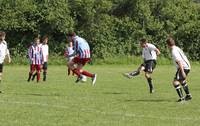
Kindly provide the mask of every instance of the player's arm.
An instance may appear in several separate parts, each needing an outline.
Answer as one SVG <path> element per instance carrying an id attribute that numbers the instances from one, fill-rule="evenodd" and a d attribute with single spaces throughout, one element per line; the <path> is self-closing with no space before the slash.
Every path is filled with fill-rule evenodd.
<path id="1" fill-rule="evenodd" d="M 155 49 L 157 57 L 159 54 L 160 56 L 160 50 L 157 48 Z"/>
<path id="2" fill-rule="evenodd" d="M 160 55 L 160 51 L 156 46 L 152 44 L 152 45 L 149 46 L 150 50 L 154 50 L 155 51 L 157 56 Z"/>
<path id="3" fill-rule="evenodd" d="M 44 64 L 44 56 L 42 48 L 40 48 L 40 59 L 42 64 Z"/>
<path id="4" fill-rule="evenodd" d="M 49 54 L 49 47 L 47 45 L 47 55 L 46 56 L 48 62 Z"/>
<path id="5" fill-rule="evenodd" d="M 8 63 L 12 62 L 11 61 L 10 53 L 8 49 L 6 49 L 6 56 L 8 59 Z"/>
<path id="6" fill-rule="evenodd" d="M 74 44 L 74 52 L 70 55 L 68 55 L 68 58 L 76 56 L 78 53 L 78 42 L 77 40 Z"/>
<path id="7" fill-rule="evenodd" d="M 67 56 L 68 58 L 73 57 L 77 55 L 77 52 L 75 50 L 72 54 Z"/>

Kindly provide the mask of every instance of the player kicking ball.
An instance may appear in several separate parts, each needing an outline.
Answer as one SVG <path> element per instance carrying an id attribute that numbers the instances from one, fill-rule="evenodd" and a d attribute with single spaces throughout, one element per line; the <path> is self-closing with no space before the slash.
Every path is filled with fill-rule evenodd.
<path id="1" fill-rule="evenodd" d="M 149 86 L 150 92 L 151 93 L 155 92 L 154 91 L 154 86 L 152 82 L 151 74 L 152 74 L 155 67 L 156 67 L 156 63 L 157 57 L 160 53 L 159 49 L 155 47 L 155 45 L 148 43 L 148 41 L 144 38 L 140 40 L 140 45 L 143 49 L 142 52 L 142 56 L 144 60 L 144 63 L 140 65 L 140 67 L 135 71 L 128 73 L 124 73 L 125 76 L 129 78 L 133 78 L 135 76 L 139 75 L 141 71 L 144 71 L 145 72 L 145 76 L 147 80 Z"/>
<path id="2" fill-rule="evenodd" d="M 67 43 L 65 47 L 65 50 L 64 55 L 66 59 L 67 63 L 67 74 L 68 76 L 71 75 L 71 72 L 73 76 L 74 74 L 72 70 L 72 73 L 69 67 L 68 69 L 68 63 L 72 61 L 74 58 L 73 56 L 69 57 L 68 56 L 73 54 L 74 53 L 73 46 L 73 42 L 69 42 L 69 44 Z M 82 82 L 86 82 L 87 81 L 87 77 L 84 75 L 82 75 L 81 83 Z M 75 66 L 73 67 L 76 67 L 76 63 Z"/>
<path id="3" fill-rule="evenodd" d="M 68 65 L 68 68 L 74 72 L 77 76 L 76 84 L 77 82 L 78 84 L 78 82 L 83 80 L 84 79 L 83 76 L 84 75 L 91 78 L 92 80 L 92 85 L 94 86 L 95 84 L 97 75 L 95 74 L 93 74 L 89 72 L 82 69 L 91 59 L 90 58 L 90 49 L 89 45 L 86 40 L 78 36 L 73 32 L 72 33 L 68 33 L 67 35 L 69 42 L 73 42 L 74 52 L 73 54 L 67 56 L 69 57 L 67 58 L 74 57 L 71 61 L 69 61 L 67 65 Z"/>

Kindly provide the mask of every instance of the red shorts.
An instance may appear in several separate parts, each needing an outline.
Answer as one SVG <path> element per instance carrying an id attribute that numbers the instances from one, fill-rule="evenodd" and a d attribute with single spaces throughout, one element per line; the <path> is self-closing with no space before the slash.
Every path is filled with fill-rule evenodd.
<path id="1" fill-rule="evenodd" d="M 73 63 L 82 64 L 83 66 L 90 61 L 90 58 L 84 58 L 76 57 L 71 61 L 75 62 Z"/>
<path id="2" fill-rule="evenodd" d="M 32 73 L 36 70 L 38 72 L 40 72 L 41 68 L 41 66 L 40 65 L 32 64 L 30 66 L 30 70 Z"/>

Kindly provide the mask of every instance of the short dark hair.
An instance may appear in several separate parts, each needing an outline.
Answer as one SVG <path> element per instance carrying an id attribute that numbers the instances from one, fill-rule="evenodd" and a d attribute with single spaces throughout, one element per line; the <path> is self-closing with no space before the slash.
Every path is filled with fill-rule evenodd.
<path id="1" fill-rule="evenodd" d="M 74 32 L 70 32 L 66 35 L 71 37 L 76 35 L 76 33 Z"/>
<path id="2" fill-rule="evenodd" d="M 38 39 L 39 40 L 41 39 L 39 37 L 35 37 L 34 40 L 35 43 Z"/>
<path id="3" fill-rule="evenodd" d="M 171 37 L 170 37 L 166 40 L 168 41 L 166 41 L 168 46 L 174 46 L 175 44 L 175 42 L 173 38 Z"/>
<path id="4" fill-rule="evenodd" d="M 45 35 L 42 37 L 42 41 L 45 41 L 43 40 L 48 39 L 48 35 Z"/>
<path id="5" fill-rule="evenodd" d="M 146 38 L 142 38 L 141 40 L 140 38 L 140 43 L 143 44 L 147 43 L 147 39 Z"/>
<path id="6" fill-rule="evenodd" d="M 0 31 L 0 37 L 5 36 L 6 36 L 6 33 L 4 31 Z"/>

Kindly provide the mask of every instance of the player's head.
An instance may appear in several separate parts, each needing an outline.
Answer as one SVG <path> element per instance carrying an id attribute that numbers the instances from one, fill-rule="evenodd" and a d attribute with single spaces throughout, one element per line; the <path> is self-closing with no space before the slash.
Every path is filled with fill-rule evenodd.
<path id="1" fill-rule="evenodd" d="M 166 42 L 167 42 L 168 47 L 170 48 L 174 46 L 175 44 L 175 42 L 173 38 L 171 37 L 169 37 Z"/>
<path id="2" fill-rule="evenodd" d="M 140 46 L 143 48 L 145 48 L 147 44 L 148 40 L 144 38 L 143 37 L 140 41 Z"/>
<path id="3" fill-rule="evenodd" d="M 70 32 L 67 34 L 68 40 L 69 42 L 73 42 L 73 38 L 77 35 L 76 34 L 75 32 Z"/>
<path id="4" fill-rule="evenodd" d="M 44 35 L 46 36 L 43 36 L 42 40 L 43 44 L 47 44 L 48 42 L 48 35 Z"/>
<path id="5" fill-rule="evenodd" d="M 40 41 L 39 37 L 36 37 L 34 40 L 34 42 L 37 46 L 40 42 Z"/>
<path id="6" fill-rule="evenodd" d="M 6 34 L 4 31 L 0 31 L 0 41 L 1 41 L 5 40 Z"/>

